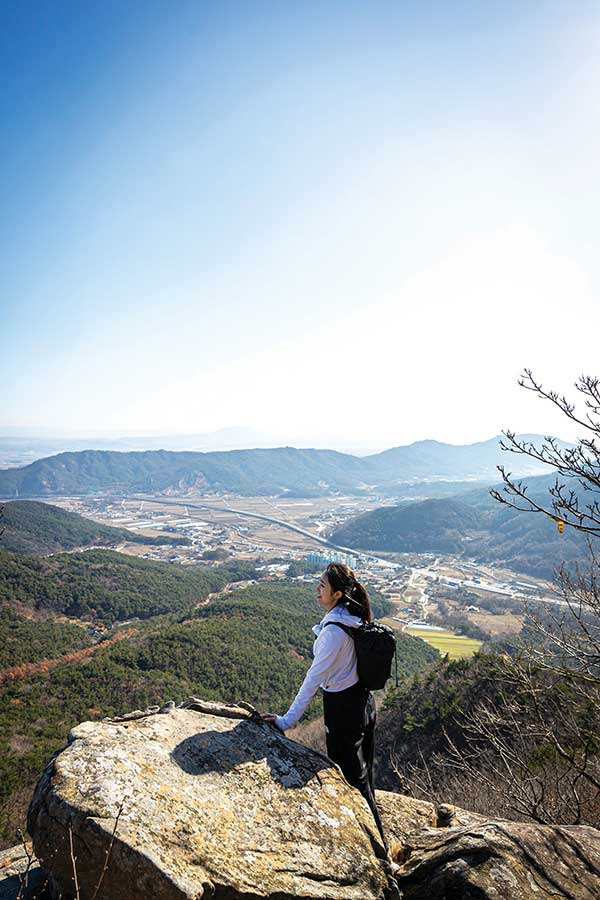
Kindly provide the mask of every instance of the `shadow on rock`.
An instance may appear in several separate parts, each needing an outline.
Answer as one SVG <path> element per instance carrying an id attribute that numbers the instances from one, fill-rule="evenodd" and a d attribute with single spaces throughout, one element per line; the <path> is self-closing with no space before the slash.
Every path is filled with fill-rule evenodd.
<path id="1" fill-rule="evenodd" d="M 212 730 L 198 733 L 180 742 L 171 753 L 171 760 L 189 775 L 205 775 L 209 773 L 234 773 L 242 768 L 263 762 L 269 768 L 272 778 L 288 789 L 304 787 L 310 779 L 318 776 L 317 771 L 334 767 L 333 763 L 325 756 L 287 739 L 270 725 L 247 721 L 242 721 L 232 729 L 223 732 Z"/>

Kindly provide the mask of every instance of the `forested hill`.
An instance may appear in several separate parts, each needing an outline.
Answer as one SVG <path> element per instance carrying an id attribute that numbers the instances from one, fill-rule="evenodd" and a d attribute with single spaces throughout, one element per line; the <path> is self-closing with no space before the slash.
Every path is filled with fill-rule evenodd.
<path id="1" fill-rule="evenodd" d="M 92 647 L 84 629 L 74 624 L 29 622 L 0 604 L 0 665 L 21 667 L 15 677 L 0 679 L 0 847 L 15 844 L 15 829 L 22 826 L 34 783 L 54 752 L 66 742 L 69 729 L 77 723 L 194 695 L 223 702 L 249 701 L 263 711 L 285 712 L 309 667 L 314 636 L 310 627 L 320 618 L 313 586 L 291 582 L 263 583 L 211 599 L 209 603 L 196 609 L 193 604 L 213 586 L 207 579 L 232 580 L 235 573 L 227 569 L 185 570 L 183 583 L 176 580 L 181 567 L 146 563 L 141 568 L 155 583 L 146 612 L 170 611 L 175 615 L 134 623 L 135 633 L 112 643 L 108 639 Z M 436 653 L 421 640 L 399 634 L 400 673 L 410 675 L 430 664 Z M 96 551 L 66 558 L 86 561 L 100 583 L 106 584 L 117 554 Z M 60 580 L 79 594 L 82 587 L 68 571 L 47 572 L 48 581 Z M 139 573 L 128 579 L 119 572 L 122 588 L 133 594 L 141 586 Z M 30 662 L 69 653 L 68 661 L 42 665 L 29 672 Z M 320 707 L 316 700 L 307 715 L 316 715 Z M 22 564 L 27 560 L 12 556 L 11 561 Z M 35 592 L 40 584 L 30 582 Z"/>
<path id="2" fill-rule="evenodd" d="M 416 676 L 402 684 L 398 690 L 389 689 L 378 723 L 378 757 L 376 761 L 377 782 L 382 789 L 398 790 L 398 773 L 394 768 L 395 761 L 405 771 L 427 760 L 433 766 L 433 754 L 448 753 L 448 736 L 462 748 L 464 744 L 464 734 L 460 724 L 460 718 L 471 711 L 476 704 L 495 699 L 498 686 L 497 656 L 478 654 L 471 658 L 451 661 L 445 658 L 430 668 L 424 678 Z"/>
<path id="3" fill-rule="evenodd" d="M 22 554 L 41 555 L 80 547 L 95 546 L 113 547 L 124 542 L 160 545 L 165 544 L 170 545 L 187 543 L 186 538 L 156 535 L 150 532 L 145 535 L 136 534 L 125 529 L 102 525 L 79 515 L 45 503 L 25 500 L 8 502 L 3 505 L 0 526 L 2 533 L 0 547 L 5 550 Z"/>
<path id="4" fill-rule="evenodd" d="M 210 592 L 222 589 L 228 581 L 252 577 L 256 573 L 251 563 L 233 561 L 220 567 L 181 566 L 138 558 L 108 550 L 90 550 L 75 554 L 59 554 L 44 558 L 20 556 L 0 550 L 0 606 L 17 610 L 25 607 L 38 612 L 65 615 L 108 625 L 134 617 L 143 619 L 170 613 L 190 613 Z"/>
<path id="5" fill-rule="evenodd" d="M 419 502 L 390 507 L 383 507 L 356 517 L 333 533 L 330 539 L 343 546 L 382 551 L 411 552 L 435 552 L 456 553 L 462 549 L 465 535 L 485 528 L 485 514 L 462 500 L 454 499 L 430 499 Z"/>
<path id="6" fill-rule="evenodd" d="M 248 495 L 269 495 L 286 493 L 294 495 L 317 496 L 336 491 L 360 493 L 368 488 L 391 492 L 410 486 L 411 480 L 421 481 L 433 478 L 486 480 L 495 477 L 497 464 L 504 460 L 498 437 L 486 442 L 459 447 L 432 441 L 424 441 L 361 458 L 329 450 L 285 448 L 241 450 L 208 453 L 159 451 L 127 452 L 89 450 L 65 453 L 35 461 L 26 467 L 0 470 L 0 497 L 36 497 L 77 494 L 101 491 L 120 492 L 184 492 L 192 489 L 206 491 L 225 491 Z M 531 470 L 531 461 L 524 459 L 519 461 L 523 474 Z"/>
<path id="7" fill-rule="evenodd" d="M 43 558 L 23 556 L 0 550 L 0 609 L 21 610 L 26 609 L 45 615 L 65 615 L 89 622 L 98 622 L 109 625 L 133 618 L 145 619 L 166 614 L 188 615 L 211 593 L 222 590 L 227 583 L 254 579 L 257 575 L 254 563 L 244 560 L 230 560 L 216 567 L 202 566 L 184 566 L 144 559 L 107 550 L 89 550 L 75 554 L 59 554 Z M 376 591 L 371 591 L 371 605 L 375 618 L 390 614 L 391 603 Z M 310 595 L 314 602 L 315 587 L 309 587 Z M 261 583 L 260 590 L 270 588 Z"/>
<path id="8" fill-rule="evenodd" d="M 363 550 L 423 553 L 447 553 L 466 556 L 480 561 L 504 565 L 517 571 L 550 579 L 559 561 L 571 562 L 585 558 L 586 544 L 584 536 L 566 528 L 562 536 L 558 535 L 555 523 L 540 514 L 526 514 L 500 504 L 491 497 L 488 490 L 476 490 L 453 498 L 428 500 L 377 509 L 354 518 L 331 534 L 331 541 L 344 546 Z M 554 475 L 528 478 L 531 498 L 547 502 L 547 489 L 554 481 Z"/>

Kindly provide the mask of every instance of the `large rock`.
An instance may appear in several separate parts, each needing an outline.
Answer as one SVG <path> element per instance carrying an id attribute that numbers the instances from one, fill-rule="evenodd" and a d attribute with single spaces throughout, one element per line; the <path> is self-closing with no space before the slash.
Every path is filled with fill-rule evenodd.
<path id="1" fill-rule="evenodd" d="M 50 873 L 62 897 L 76 896 L 75 874 L 81 900 L 90 900 L 101 881 L 95 900 L 188 900 L 211 897 L 235 900 L 322 898 L 329 900 L 379 900 L 397 894 L 381 860 L 384 852 L 368 806 L 326 757 L 294 743 L 244 708 L 194 702 L 159 713 L 139 713 L 123 719 L 84 723 L 71 730 L 69 746 L 55 757 L 39 781 L 30 808 L 28 825 L 38 860 Z"/>
<path id="2" fill-rule="evenodd" d="M 376 794 L 387 838 L 399 867 L 395 884 L 367 804 L 326 757 L 290 740 L 241 706 L 222 706 L 191 699 L 177 708 L 134 713 L 121 719 L 82 723 L 70 733 L 70 745 L 53 759 L 36 787 L 28 822 L 36 856 L 50 876 L 55 898 L 89 900 L 254 900 L 385 900 L 399 896 L 398 883 L 404 900 L 587 900 L 600 897 L 600 832 L 590 827 L 551 827 L 489 819 L 455 807 L 440 806 L 384 791 Z M 27 854 L 16 848 L 6 860 L 3 900 L 15 900 Z M 38 894 L 21 893 L 19 900 Z M 36 869 L 35 877 L 47 877 Z"/>
<path id="3" fill-rule="evenodd" d="M 448 804 L 436 805 L 430 802 L 391 792 L 376 790 L 376 801 L 389 847 L 395 860 L 399 861 L 405 857 L 407 844 L 414 833 L 433 828 L 441 828 L 451 826 L 476 825 L 489 821 L 484 816 Z"/>
<path id="4" fill-rule="evenodd" d="M 600 896 L 600 832 L 594 828 L 582 826 L 549 826 L 496 820 L 477 825 L 444 829 L 425 829 L 408 837 L 404 846 L 404 863 L 397 878 L 405 900 L 528 900 L 547 898 L 554 900 L 597 900 Z"/>

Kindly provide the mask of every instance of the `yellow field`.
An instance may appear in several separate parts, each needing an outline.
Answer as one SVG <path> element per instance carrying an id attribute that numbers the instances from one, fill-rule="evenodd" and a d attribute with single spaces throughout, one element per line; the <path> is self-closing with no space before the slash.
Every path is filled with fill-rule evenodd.
<path id="1" fill-rule="evenodd" d="M 471 656 L 481 648 L 482 642 L 477 640 L 454 634 L 448 631 L 433 631 L 416 627 L 405 629 L 406 633 L 421 638 L 436 649 L 443 655 L 447 654 L 452 659 L 457 659 Z"/>

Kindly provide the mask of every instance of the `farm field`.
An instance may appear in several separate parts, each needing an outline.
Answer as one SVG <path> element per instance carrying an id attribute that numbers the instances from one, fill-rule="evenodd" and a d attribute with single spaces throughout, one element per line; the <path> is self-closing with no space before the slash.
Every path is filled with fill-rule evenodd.
<path id="1" fill-rule="evenodd" d="M 482 642 L 474 639 L 458 635 L 446 630 L 436 631 L 428 629 L 416 627 L 409 627 L 404 630 L 413 636 L 421 638 L 444 655 L 448 654 L 450 659 L 457 659 L 470 657 L 480 649 Z"/>
<path id="2" fill-rule="evenodd" d="M 523 626 L 524 616 L 510 613 L 498 614 L 492 614 L 485 612 L 469 612 L 467 617 L 471 622 L 489 633 L 493 636 L 502 635 L 518 634 Z"/>

